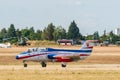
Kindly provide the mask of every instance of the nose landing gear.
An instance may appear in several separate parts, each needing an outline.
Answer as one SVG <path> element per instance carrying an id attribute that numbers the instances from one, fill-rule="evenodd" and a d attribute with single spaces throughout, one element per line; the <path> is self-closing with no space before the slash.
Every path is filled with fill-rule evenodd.
<path id="1" fill-rule="evenodd" d="M 26 61 L 23 61 L 24 67 L 27 67 L 27 63 L 24 62 Z"/>

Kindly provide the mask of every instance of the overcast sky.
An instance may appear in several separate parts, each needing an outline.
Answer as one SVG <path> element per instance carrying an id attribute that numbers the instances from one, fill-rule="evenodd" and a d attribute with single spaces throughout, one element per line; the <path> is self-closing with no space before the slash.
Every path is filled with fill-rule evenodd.
<path id="1" fill-rule="evenodd" d="M 71 21 L 75 20 L 76 23 L 79 28 L 81 33 L 84 34 L 92 34 L 96 31 L 99 31 L 100 35 L 105 29 L 108 31 L 114 30 L 115 28 L 120 27 L 120 0 L 0 0 L 0 29 L 4 27 L 9 27 L 11 23 L 15 25 L 15 28 L 20 28 L 18 29 L 34 26 L 35 29 L 40 29 L 42 30 L 45 26 L 46 28 L 48 24 L 52 22 L 56 26 L 60 26 L 60 25 L 66 29 L 68 29 L 69 25 L 70 25 Z"/>

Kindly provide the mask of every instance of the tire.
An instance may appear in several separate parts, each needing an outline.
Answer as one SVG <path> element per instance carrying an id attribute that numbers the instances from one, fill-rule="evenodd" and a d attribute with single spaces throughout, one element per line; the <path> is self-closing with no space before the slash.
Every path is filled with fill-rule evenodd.
<path id="1" fill-rule="evenodd" d="M 61 64 L 61 65 L 64 69 L 66 66 L 65 64 Z"/>
<path id="2" fill-rule="evenodd" d="M 41 62 L 42 67 L 46 67 L 47 65 L 45 62 Z"/>
<path id="3" fill-rule="evenodd" d="M 25 62 L 24 67 L 27 67 L 27 64 Z"/>

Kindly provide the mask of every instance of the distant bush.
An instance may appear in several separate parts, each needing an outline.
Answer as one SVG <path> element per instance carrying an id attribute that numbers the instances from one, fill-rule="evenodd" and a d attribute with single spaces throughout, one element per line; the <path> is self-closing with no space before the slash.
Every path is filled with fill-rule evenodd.
<path id="1" fill-rule="evenodd" d="M 120 46 L 120 41 L 117 41 L 115 44 L 118 46 Z"/>
<path id="2" fill-rule="evenodd" d="M 35 41 L 30 41 L 28 42 L 32 45 L 30 46 L 41 46 L 52 45 L 56 45 L 58 44 L 54 41 L 52 41 L 42 40 L 44 41 L 40 40 L 41 41 L 37 40 Z"/>

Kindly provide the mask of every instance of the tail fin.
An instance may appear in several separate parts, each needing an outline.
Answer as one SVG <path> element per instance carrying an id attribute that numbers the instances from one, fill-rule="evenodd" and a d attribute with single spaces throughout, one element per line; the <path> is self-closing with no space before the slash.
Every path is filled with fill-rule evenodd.
<path id="1" fill-rule="evenodd" d="M 93 48 L 93 44 L 91 47 L 90 43 L 94 42 L 98 42 L 98 40 L 86 40 L 88 41 L 84 41 L 82 46 L 81 49 L 92 49 Z"/>
<path id="2" fill-rule="evenodd" d="M 84 41 L 82 46 L 81 49 L 92 49 L 93 47 L 94 46 L 90 46 L 88 42 L 89 41 Z"/>

